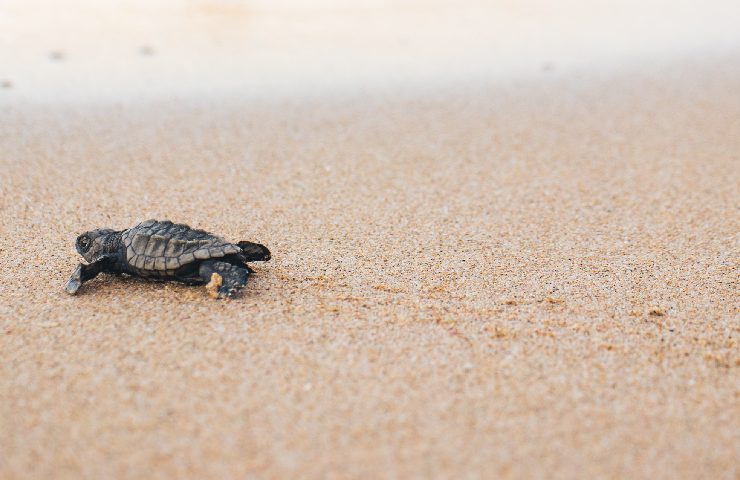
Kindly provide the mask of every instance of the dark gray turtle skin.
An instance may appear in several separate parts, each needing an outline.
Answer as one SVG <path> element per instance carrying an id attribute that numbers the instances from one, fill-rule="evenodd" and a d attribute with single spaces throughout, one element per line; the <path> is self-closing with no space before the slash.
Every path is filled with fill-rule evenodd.
<path id="1" fill-rule="evenodd" d="M 169 221 L 148 220 L 126 230 L 99 229 L 84 233 L 76 239 L 76 250 L 89 263 L 79 265 L 64 288 L 70 294 L 75 294 L 84 283 L 93 279 L 100 273 L 126 274 L 158 281 L 176 281 L 191 285 L 206 285 L 209 294 L 217 298 L 230 297 L 245 285 L 250 274 L 254 272 L 246 262 L 270 260 L 270 251 L 263 245 L 246 241 L 231 243 L 213 234 Z"/>

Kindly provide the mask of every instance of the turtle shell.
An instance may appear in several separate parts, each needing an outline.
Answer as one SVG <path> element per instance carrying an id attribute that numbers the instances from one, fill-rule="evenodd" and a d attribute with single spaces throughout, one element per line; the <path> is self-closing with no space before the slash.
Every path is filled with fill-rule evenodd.
<path id="1" fill-rule="evenodd" d="M 240 253 L 241 249 L 238 245 L 227 242 L 222 238 L 201 230 L 195 230 L 184 224 L 175 224 L 169 221 L 147 220 L 122 233 L 122 242 L 125 262 L 131 269 L 144 276 L 156 276 L 160 277 L 173 275 L 177 269 L 194 262 L 204 260 L 223 257 L 227 255 Z"/>

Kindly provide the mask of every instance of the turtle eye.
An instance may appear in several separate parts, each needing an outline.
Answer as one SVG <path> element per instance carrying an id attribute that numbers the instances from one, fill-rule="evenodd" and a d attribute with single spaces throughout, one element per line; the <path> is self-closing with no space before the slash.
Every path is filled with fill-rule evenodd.
<path id="1" fill-rule="evenodd" d="M 86 252 L 90 247 L 92 243 L 91 239 L 88 236 L 84 235 L 78 238 L 77 243 L 79 248 L 82 252 Z"/>

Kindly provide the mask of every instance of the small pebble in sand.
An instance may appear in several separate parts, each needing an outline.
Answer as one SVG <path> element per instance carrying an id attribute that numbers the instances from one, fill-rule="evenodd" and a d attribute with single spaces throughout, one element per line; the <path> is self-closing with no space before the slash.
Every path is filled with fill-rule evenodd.
<path id="1" fill-rule="evenodd" d="M 663 309 L 657 308 L 653 308 L 648 312 L 650 316 L 664 316 L 667 314 L 666 313 Z"/>
<path id="2" fill-rule="evenodd" d="M 486 329 L 492 337 L 497 339 L 510 338 L 514 338 L 516 335 L 508 329 L 501 327 L 497 325 L 486 325 Z"/>
<path id="3" fill-rule="evenodd" d="M 49 58 L 52 60 L 56 61 L 60 61 L 65 59 L 66 55 L 63 51 L 57 50 L 49 52 Z"/>
<path id="4" fill-rule="evenodd" d="M 13 83 L 9 80 L 0 80 L 0 88 L 6 89 L 10 89 L 13 87 Z"/>
<path id="5" fill-rule="evenodd" d="M 214 272 L 211 276 L 210 282 L 205 287 L 209 297 L 214 298 L 214 299 L 219 298 L 219 290 L 223 283 L 223 278 L 218 273 Z"/>
<path id="6" fill-rule="evenodd" d="M 565 304 L 565 300 L 561 298 L 548 296 L 544 300 L 546 303 L 556 305 L 561 305 Z"/>

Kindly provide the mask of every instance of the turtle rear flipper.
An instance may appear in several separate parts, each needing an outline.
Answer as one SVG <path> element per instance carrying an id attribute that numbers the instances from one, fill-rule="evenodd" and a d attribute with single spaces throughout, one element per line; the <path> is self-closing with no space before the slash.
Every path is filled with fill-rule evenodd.
<path id="1" fill-rule="evenodd" d="M 217 298 L 231 297 L 246 285 L 249 274 L 247 268 L 216 260 L 209 260 L 201 263 L 198 272 L 201 279 L 205 284 L 210 296 Z"/>
<path id="2" fill-rule="evenodd" d="M 271 259 L 271 254 L 269 250 L 265 246 L 260 244 L 247 241 L 240 241 L 237 245 L 241 248 L 243 257 L 244 256 L 247 261 L 267 261 Z"/>

